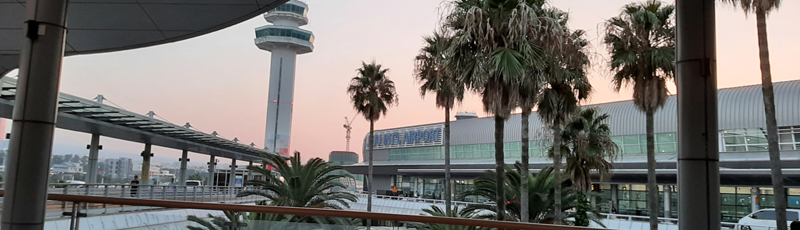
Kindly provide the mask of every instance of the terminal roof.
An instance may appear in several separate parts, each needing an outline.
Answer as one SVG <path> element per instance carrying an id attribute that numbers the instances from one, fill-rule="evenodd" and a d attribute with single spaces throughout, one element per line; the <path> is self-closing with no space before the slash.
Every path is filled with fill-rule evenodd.
<path id="1" fill-rule="evenodd" d="M 106 137 L 141 143 L 149 143 L 153 145 L 234 159 L 258 162 L 262 161 L 261 154 L 272 154 L 265 150 L 211 135 L 190 128 L 138 114 L 119 108 L 64 93 L 60 93 L 58 100 L 58 114 L 56 127 L 64 129 L 87 133 L 97 134 Z M 0 91 L 0 117 L 11 119 L 16 93 L 16 80 L 8 77 L 2 79 L 2 91 Z"/>
<path id="2" fill-rule="evenodd" d="M 259 15 L 287 2 L 287 0 L 118 0 L 110 1 L 88 0 L 74 0 L 69 2 L 67 21 L 68 31 L 64 55 L 75 55 L 119 51 L 156 45 L 178 41 L 202 35 L 231 26 Z M 19 66 L 19 54 L 23 44 L 24 34 L 23 30 L 26 13 L 26 0 L 0 1 L 0 54 L 0 75 Z"/>

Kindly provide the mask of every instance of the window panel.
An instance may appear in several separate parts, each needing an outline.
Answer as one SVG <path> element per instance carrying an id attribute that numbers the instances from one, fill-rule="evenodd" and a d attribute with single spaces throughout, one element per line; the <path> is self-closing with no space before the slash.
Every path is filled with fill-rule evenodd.
<path id="1" fill-rule="evenodd" d="M 767 143 L 767 141 L 766 136 L 760 135 L 755 135 L 751 136 L 747 136 L 746 139 L 747 143 L 750 144 L 758 144 Z"/>
<path id="2" fill-rule="evenodd" d="M 768 146 L 766 145 L 748 145 L 747 147 L 749 152 L 758 151 L 768 151 Z"/>
<path id="3" fill-rule="evenodd" d="M 724 139 L 724 143 L 727 144 L 731 145 L 734 144 L 745 144 L 745 137 L 741 136 L 736 136 L 732 137 L 725 137 Z"/>
<path id="4" fill-rule="evenodd" d="M 623 143 L 627 145 L 628 144 L 639 144 L 639 140 L 638 136 L 634 136 L 636 135 L 632 136 L 623 136 Z"/>
<path id="5" fill-rule="evenodd" d="M 726 146 L 726 152 L 743 152 L 747 151 L 746 147 L 744 146 Z"/>
<path id="6" fill-rule="evenodd" d="M 656 143 L 671 143 L 676 142 L 675 135 L 674 133 L 665 133 L 661 134 L 657 134 L 656 137 Z"/>
<path id="7" fill-rule="evenodd" d="M 676 153 L 676 144 L 674 143 L 670 143 L 666 144 L 657 144 L 656 147 L 656 152 L 659 153 Z"/>
<path id="8" fill-rule="evenodd" d="M 623 148 L 624 154 L 643 154 L 639 145 L 624 145 Z"/>

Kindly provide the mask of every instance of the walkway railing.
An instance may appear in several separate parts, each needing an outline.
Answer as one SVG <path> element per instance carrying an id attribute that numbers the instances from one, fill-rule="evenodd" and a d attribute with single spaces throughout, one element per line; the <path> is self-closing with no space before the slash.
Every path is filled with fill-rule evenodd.
<path id="1" fill-rule="evenodd" d="M 514 222 L 456 218 L 438 217 L 418 215 L 401 215 L 395 214 L 373 213 L 358 211 L 290 207 L 231 204 L 189 202 L 185 201 L 140 199 L 127 198 L 60 194 L 50 193 L 47 198 L 49 200 L 72 203 L 71 229 L 78 229 L 82 206 L 87 203 L 132 206 L 145 206 L 166 208 L 187 209 L 218 210 L 237 212 L 283 214 L 298 216 L 335 217 L 377 220 L 410 223 L 435 224 L 461 226 L 488 227 L 488 228 L 509 229 L 552 230 L 573 230 L 590 228 Z M 0 196 L 4 196 L 4 191 L 0 190 Z M 284 222 L 275 224 L 288 224 Z"/>

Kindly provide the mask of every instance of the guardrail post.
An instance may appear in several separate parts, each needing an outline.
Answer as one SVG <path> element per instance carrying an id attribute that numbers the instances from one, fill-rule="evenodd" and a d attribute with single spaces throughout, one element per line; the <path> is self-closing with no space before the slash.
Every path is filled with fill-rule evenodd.
<path id="1" fill-rule="evenodd" d="M 182 200 L 186 201 L 187 199 L 187 187 L 185 186 L 183 186 L 183 195 L 184 199 Z"/>
<path id="2" fill-rule="evenodd" d="M 109 195 L 109 189 L 108 185 L 104 185 L 104 197 L 108 197 Z M 104 213 L 107 212 L 107 205 L 108 204 L 104 203 L 103 204 Z"/>
<path id="3" fill-rule="evenodd" d="M 196 197 L 197 193 L 196 188 L 198 187 L 194 186 L 196 187 L 193 187 L 193 197 L 192 201 L 195 202 L 196 202 Z"/>
<path id="4" fill-rule="evenodd" d="M 149 186 L 150 188 L 150 192 L 149 196 L 150 194 L 149 198 L 152 199 L 154 198 L 154 192 L 155 186 L 151 185 Z"/>
<path id="5" fill-rule="evenodd" d="M 80 210 L 80 203 L 73 202 L 72 212 L 71 216 L 70 225 L 70 230 L 78 230 L 79 228 L 79 218 L 78 214 Z"/>
<path id="6" fill-rule="evenodd" d="M 65 211 L 66 207 L 66 201 L 62 201 L 62 212 Z M 64 195 L 68 194 L 68 186 L 65 186 L 63 190 L 63 194 L 66 194 Z"/>
<path id="7" fill-rule="evenodd" d="M 167 192 L 167 187 L 162 187 L 162 200 L 166 200 Z"/>
<path id="8" fill-rule="evenodd" d="M 204 202 L 205 188 L 206 187 L 201 187 L 201 202 Z"/>

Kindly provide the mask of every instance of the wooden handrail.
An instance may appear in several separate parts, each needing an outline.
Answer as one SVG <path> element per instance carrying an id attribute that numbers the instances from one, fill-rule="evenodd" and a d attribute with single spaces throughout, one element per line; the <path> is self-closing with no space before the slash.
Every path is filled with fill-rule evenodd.
<path id="1" fill-rule="evenodd" d="M 169 208 L 215 210 L 264 213 L 286 214 L 306 216 L 317 216 L 340 217 L 409 222 L 469 226 L 475 226 L 505 229 L 550 230 L 567 230 L 596 229 L 592 228 L 514 222 L 471 219 L 446 217 L 440 217 L 417 215 L 391 214 L 359 211 L 290 207 L 274 206 L 246 205 L 227 204 L 217 203 L 204 203 L 177 201 L 158 200 L 89 196 L 58 194 L 47 194 L 47 200 L 64 201 L 82 203 L 93 203 L 123 205 L 160 207 Z M 0 197 L 4 196 L 4 190 L 0 190 Z"/>

